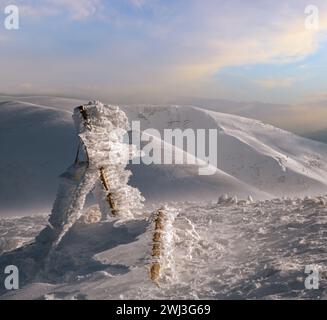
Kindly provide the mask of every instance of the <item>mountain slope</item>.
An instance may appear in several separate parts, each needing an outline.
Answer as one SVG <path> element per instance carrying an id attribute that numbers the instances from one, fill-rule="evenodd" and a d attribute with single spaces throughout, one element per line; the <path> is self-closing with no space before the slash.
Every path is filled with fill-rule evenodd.
<path id="1" fill-rule="evenodd" d="M 0 189 L 4 191 L 0 192 L 0 215 L 25 214 L 39 212 L 49 212 L 55 196 L 58 183 L 58 177 L 74 160 L 77 144 L 71 116 L 71 112 L 53 107 L 18 101 L 0 103 L 0 142 L 3 147 L 3 151 L 0 161 Z M 134 174 L 130 182 L 140 189 L 149 202 L 153 201 L 209 199 L 217 198 L 218 195 L 226 192 L 245 197 L 250 194 L 258 198 L 269 197 L 269 195 L 219 170 L 214 176 L 198 176 L 199 165 L 184 166 L 168 165 L 132 165 L 131 168 Z M 166 148 L 158 141 L 156 148 Z"/>
<path id="2" fill-rule="evenodd" d="M 74 159 L 74 150 L 77 146 L 72 126 L 71 113 L 52 108 L 17 102 L 12 102 L 4 102 L 0 104 L 0 143 L 1 147 L 0 168 L 0 214 L 15 214 L 40 212 L 45 208 L 49 208 L 49 204 L 54 201 L 57 185 L 57 177 Z"/>
<path id="3" fill-rule="evenodd" d="M 156 128 L 161 133 L 168 128 L 219 129 L 219 168 L 213 176 L 198 176 L 198 168 L 204 164 L 200 158 L 197 165 L 131 165 L 134 175 L 131 182 L 142 190 L 148 200 L 144 219 L 125 223 L 97 221 L 99 214 L 96 206 L 86 208 L 84 217 L 65 235 L 46 273 L 40 267 L 45 256 L 45 249 L 40 243 L 32 244 L 35 237 L 46 224 L 47 215 L 18 218 L 0 218 L 0 270 L 11 264 L 18 265 L 21 290 L 8 292 L 0 285 L 0 299 L 237 299 L 327 299 L 326 280 L 322 278 L 319 290 L 305 290 L 305 265 L 315 265 L 321 272 L 326 264 L 326 209 L 327 197 L 266 200 L 272 197 L 326 192 L 326 145 L 305 139 L 255 120 L 190 107 L 176 106 L 124 106 L 130 120 L 141 120 L 141 129 Z M 75 159 L 76 141 L 68 100 L 64 108 L 59 107 L 62 100 L 44 98 L 41 106 L 31 98 L 30 102 L 14 101 L 0 103 L 0 143 L 2 150 L 0 161 L 0 216 L 9 213 L 49 212 L 57 188 L 58 176 Z M 171 244 L 162 261 L 163 276 L 159 287 L 149 280 L 153 231 L 150 213 L 162 206 L 168 212 L 177 214 L 170 235 Z M 170 148 L 166 142 L 154 137 L 153 146 L 157 150 L 168 152 Z M 245 197 L 249 194 L 262 201 L 239 201 L 234 197 L 217 197 L 224 193 Z M 0 284 L 4 282 L 4 274 L 0 272 Z M 176 151 L 186 157 L 185 150 Z M 206 198 L 214 201 L 201 201 Z"/>
<path id="4" fill-rule="evenodd" d="M 302 138 L 259 121 L 192 107 L 180 106 L 122 106 L 131 120 L 140 120 L 142 130 L 155 127 L 163 136 L 164 129 L 217 129 L 219 133 L 218 146 L 218 170 L 214 176 L 198 176 L 199 165 L 130 165 L 133 175 L 130 182 L 142 191 L 149 202 L 158 201 L 207 200 L 215 199 L 222 193 L 234 194 L 243 198 L 250 194 L 258 199 L 279 196 L 298 196 L 322 194 L 327 191 L 327 167 L 324 160 L 327 155 L 327 148 L 325 144 Z M 69 99 L 41 97 L 25 97 L 31 102 L 13 101 L 0 103 L 0 141 L 3 151 L 0 161 L 0 215 L 49 211 L 55 196 L 59 175 L 73 162 L 77 145 L 70 110 L 78 101 Z M 167 144 L 159 140 L 154 143 L 154 148 L 167 151 Z M 37 106 L 36 102 L 43 103 Z"/>
<path id="5" fill-rule="evenodd" d="M 179 106 L 124 106 L 131 120 L 140 120 L 142 130 L 149 128 L 157 128 L 163 136 L 164 129 L 170 128 L 174 129 L 178 128 L 187 129 L 218 129 L 219 133 L 218 148 L 218 167 L 223 171 L 247 184 L 276 196 L 289 195 L 298 196 L 323 193 L 327 191 L 327 166 L 325 162 L 327 154 L 327 145 L 297 136 L 291 133 L 263 123 L 256 120 L 200 109 L 195 107 Z"/>

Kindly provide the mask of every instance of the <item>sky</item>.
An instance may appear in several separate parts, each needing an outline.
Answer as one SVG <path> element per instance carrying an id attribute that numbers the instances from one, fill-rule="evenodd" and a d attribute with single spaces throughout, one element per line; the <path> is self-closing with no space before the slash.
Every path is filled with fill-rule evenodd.
<path id="1" fill-rule="evenodd" d="M 5 19 L 4 9 L 7 4 L 17 5 L 20 11 L 20 30 L 6 30 L 4 24 L 0 23 L 0 92 L 11 94 L 42 94 L 103 99 L 127 103 L 151 102 L 156 103 L 179 97 L 221 98 L 242 101 L 259 101 L 321 107 L 327 106 L 327 0 L 321 0 L 24 0 L 0 0 L 0 21 Z M 305 7 L 315 5 L 319 11 L 319 29 L 307 28 L 305 23 L 309 14 L 305 14 Z"/>

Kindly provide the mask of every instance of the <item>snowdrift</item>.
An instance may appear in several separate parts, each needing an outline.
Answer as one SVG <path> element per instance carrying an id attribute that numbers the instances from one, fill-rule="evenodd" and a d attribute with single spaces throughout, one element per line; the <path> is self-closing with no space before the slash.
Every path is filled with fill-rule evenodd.
<path id="1" fill-rule="evenodd" d="M 21 272 L 21 287 L 20 291 L 6 292 L 0 289 L 0 299 L 63 299 L 67 300 L 86 299 L 258 299 L 327 299 L 325 282 L 321 281 L 320 290 L 306 290 L 304 284 L 307 275 L 304 271 L 306 265 L 326 266 L 326 197 L 299 199 L 278 199 L 262 201 L 240 201 L 225 197 L 218 202 L 186 203 L 180 202 L 168 208 L 178 213 L 173 224 L 172 241 L 164 275 L 158 288 L 150 279 L 149 274 L 151 259 L 152 237 L 153 233 L 148 220 L 129 222 L 123 225 L 115 226 L 113 222 L 86 224 L 82 221 L 73 227 L 65 237 L 59 249 L 57 262 L 52 265 L 52 272 L 47 274 L 33 274 L 38 267 L 37 263 L 42 257 L 42 251 L 30 245 L 0 256 L 0 267 L 15 262 Z M 3 250 L 11 250 L 33 239 L 46 222 L 46 216 L 15 219 L 0 219 L 0 235 L 8 231 L 7 244 L 3 244 Z"/>

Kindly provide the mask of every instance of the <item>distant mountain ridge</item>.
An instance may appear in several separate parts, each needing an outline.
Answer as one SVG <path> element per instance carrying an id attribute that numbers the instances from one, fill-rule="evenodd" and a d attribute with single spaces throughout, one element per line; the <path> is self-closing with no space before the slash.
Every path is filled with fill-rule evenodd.
<path id="1" fill-rule="evenodd" d="M 327 154 L 327 145 L 299 137 L 293 134 L 258 121 L 194 107 L 182 106 L 160 106 L 143 105 L 139 106 L 122 106 L 131 120 L 141 120 L 141 129 L 154 128 L 161 131 L 166 128 L 219 129 L 219 169 L 214 176 L 199 176 L 197 165 L 132 165 L 133 176 L 130 182 L 141 189 L 148 201 L 212 200 L 225 193 L 233 194 L 244 198 L 250 195 L 259 199 L 281 196 L 299 196 L 321 194 L 327 192 L 327 168 L 325 161 Z M 55 196 L 59 175 L 72 163 L 77 144 L 71 116 L 72 108 L 86 101 L 49 97 L 28 97 L 20 101 L 9 101 L 0 103 L 0 144 L 2 148 L 0 163 L 0 215 L 13 214 L 27 214 L 31 212 L 43 212 L 50 209 Z M 165 148 L 159 141 L 156 148 Z"/>

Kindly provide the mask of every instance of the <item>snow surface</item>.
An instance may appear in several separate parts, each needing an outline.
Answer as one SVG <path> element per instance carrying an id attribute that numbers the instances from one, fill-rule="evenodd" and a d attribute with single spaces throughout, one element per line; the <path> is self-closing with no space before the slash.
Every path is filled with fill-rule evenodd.
<path id="1" fill-rule="evenodd" d="M 283 196 L 301 196 L 322 194 L 327 192 L 327 169 L 325 161 L 327 154 L 327 145 L 303 138 L 255 120 L 220 113 L 192 107 L 174 106 L 123 106 L 130 120 L 141 120 L 142 129 L 154 128 L 162 132 L 166 128 L 219 129 L 219 160 L 217 173 L 212 176 L 198 176 L 198 165 L 135 165 L 129 166 L 133 173 L 130 184 L 139 188 L 148 202 L 171 201 L 211 200 L 224 193 L 234 194 L 243 198 L 250 194 L 256 199 L 265 199 Z M 72 109 L 79 101 L 59 98 L 39 97 L 20 97 L 21 101 L 4 101 L 0 103 L 0 144 L 2 148 L 0 160 L 0 215 L 22 215 L 48 212 L 52 206 L 58 185 L 58 177 L 74 160 L 77 144 L 71 114 Z M 166 149 L 165 145 L 158 141 L 157 147 Z"/>
<path id="2" fill-rule="evenodd" d="M 174 129 L 178 128 L 185 129 L 189 128 L 196 129 L 218 129 L 220 133 L 218 144 L 219 157 L 218 168 L 231 176 L 252 187 L 275 196 L 287 196 L 320 194 L 326 191 L 327 165 L 324 160 L 327 155 L 327 145 L 297 136 L 291 133 L 263 123 L 256 120 L 200 109 L 195 107 L 177 106 L 125 106 L 131 120 L 141 120 L 141 130 L 153 127 L 159 130 L 163 136 L 163 130 L 169 128 Z"/>
<path id="3" fill-rule="evenodd" d="M 326 210 L 327 197 L 318 196 L 327 193 L 327 145 L 302 138 L 259 121 L 193 107 L 179 106 L 123 106 L 130 120 L 141 120 L 141 129 L 154 128 L 161 132 L 168 128 L 218 129 L 220 155 L 217 173 L 211 176 L 198 176 L 199 165 L 129 165 L 133 173 L 131 184 L 139 188 L 147 200 L 144 220 L 125 222 L 99 222 L 101 215 L 97 207 L 88 207 L 80 221 L 64 237 L 57 251 L 50 269 L 44 272 L 42 262 L 46 250 L 33 240 L 46 225 L 47 215 L 34 215 L 50 211 L 56 192 L 59 174 L 74 161 L 77 143 L 70 111 L 82 102 L 74 100 L 43 97 L 21 97 L 13 102 L 0 97 L 0 155 L 0 271 L 8 264 L 16 264 L 20 268 L 21 291 L 7 292 L 0 286 L 0 299 L 137 299 L 183 298 L 198 299 L 286 299 L 327 299 L 326 280 L 322 278 L 319 290 L 304 290 L 305 265 L 326 266 Z M 170 244 L 164 260 L 164 274 L 159 287 L 149 280 L 153 228 L 151 222 L 151 213 L 163 205 L 172 212 L 178 213 L 173 225 Z M 170 148 L 166 142 L 154 139 L 155 148 L 166 150 Z M 22 218 L 3 218 L 12 215 L 29 215 Z M 5 276 L 0 273 L 0 285 Z M 292 199 L 281 198 L 292 195 Z M 92 199 L 88 199 L 88 205 L 92 204 Z M 185 150 L 178 150 L 185 155 Z"/>
<path id="4" fill-rule="evenodd" d="M 254 202 L 227 198 L 227 201 L 194 203 L 190 202 L 168 204 L 171 210 L 179 210 L 174 223 L 173 243 L 170 247 L 168 267 L 159 287 L 150 281 L 149 276 L 150 257 L 153 231 L 149 220 L 131 222 L 116 226 L 112 223 L 78 224 L 66 236 L 61 247 L 60 261 L 53 272 L 45 278 L 39 275 L 26 281 L 22 289 L 14 292 L 2 292 L 1 299 L 245 299 L 327 299 L 326 280 L 321 280 L 319 290 L 306 290 L 304 286 L 305 274 L 305 265 L 326 266 L 327 214 L 326 204 L 327 197 L 307 199 L 278 199 Z M 8 225 L 15 227 L 22 240 L 27 241 L 36 235 L 46 220 L 45 216 L 20 219 L 0 219 L 0 233 L 6 232 Z M 32 274 L 33 266 L 31 258 L 37 255 L 29 245 L 22 250 L 2 256 L 0 264 L 20 261 L 19 268 Z M 11 239 L 17 237 L 13 234 L 8 234 L 8 249 L 12 251 Z M 26 230 L 26 225 L 34 226 Z M 26 253 L 30 259 L 23 258 Z"/>

